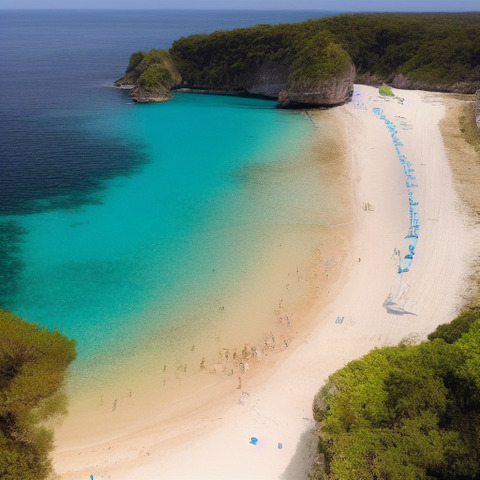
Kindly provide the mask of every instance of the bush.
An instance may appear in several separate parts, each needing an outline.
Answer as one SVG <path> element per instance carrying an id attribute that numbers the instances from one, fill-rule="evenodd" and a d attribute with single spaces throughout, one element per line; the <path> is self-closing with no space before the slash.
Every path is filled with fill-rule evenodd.
<path id="1" fill-rule="evenodd" d="M 304 81 L 306 80 L 315 81 L 327 79 L 341 75 L 352 63 L 349 55 L 338 45 L 333 42 L 331 34 L 327 32 L 320 32 L 305 43 L 303 47 L 297 54 L 292 64 L 291 71 L 289 78 L 290 81 Z"/>
<path id="2" fill-rule="evenodd" d="M 67 368 L 76 356 L 74 341 L 66 338 L 56 330 L 52 332 L 35 324 L 31 324 L 8 312 L 0 309 L 0 479 L 5 480 L 41 480 L 47 478 L 52 469 L 48 455 L 53 447 L 53 433 L 44 425 L 47 419 L 66 412 L 66 399 L 61 390 L 64 382 Z"/>
<path id="3" fill-rule="evenodd" d="M 161 65 L 152 65 L 146 70 L 140 76 L 137 81 L 137 85 L 147 91 L 154 91 L 166 85 L 171 85 L 172 77 L 169 71 L 165 66 Z"/>
<path id="4" fill-rule="evenodd" d="M 384 82 L 379 88 L 379 92 L 380 94 L 385 96 L 389 96 L 393 97 L 394 95 L 394 94 L 389 86 L 387 86 Z"/>
<path id="5" fill-rule="evenodd" d="M 442 339 L 447 343 L 451 344 L 460 339 L 462 335 L 468 332 L 472 323 L 480 319 L 480 307 L 472 307 L 462 313 L 451 322 L 447 324 L 443 324 L 438 326 L 435 331 L 428 335 L 428 339 L 432 341 L 437 338 Z"/>
<path id="6" fill-rule="evenodd" d="M 139 51 L 134 53 L 130 56 L 128 67 L 127 65 L 126 73 L 129 73 L 135 70 L 140 63 L 141 63 L 145 56 L 145 52 Z"/>
<path id="7" fill-rule="evenodd" d="M 446 480 L 453 479 L 472 480 L 480 478 L 480 453 L 478 449 L 480 438 L 480 321 L 464 315 L 462 320 L 456 320 L 449 340 L 456 339 L 448 344 L 440 335 L 431 341 L 414 346 L 402 346 L 376 349 L 331 375 L 314 400 L 314 415 L 319 427 L 319 453 L 324 454 L 326 468 L 312 473 L 312 478 L 337 480 L 364 479 L 421 480 L 433 479 Z M 460 336 L 469 321 L 469 328 Z"/>

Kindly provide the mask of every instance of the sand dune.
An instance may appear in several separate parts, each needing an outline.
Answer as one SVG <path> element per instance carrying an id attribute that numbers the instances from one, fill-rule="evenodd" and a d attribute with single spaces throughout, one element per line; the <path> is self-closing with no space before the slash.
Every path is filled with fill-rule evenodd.
<path id="1" fill-rule="evenodd" d="M 478 232 L 471 226 L 453 188 L 451 171 L 438 125 L 445 111 L 442 97 L 437 94 L 413 91 L 395 91 L 396 98 L 382 98 L 373 87 L 356 86 L 353 101 L 330 112 L 343 123 L 348 144 L 355 228 L 355 234 L 336 285 L 332 285 L 329 300 L 317 306 L 312 322 L 281 355 L 272 356 L 241 389 L 224 393 L 218 401 L 201 406 L 185 421 L 174 417 L 181 410 L 172 410 L 170 418 L 152 419 L 152 424 L 127 425 L 121 438 L 105 438 L 96 442 L 88 441 L 73 450 L 60 444 L 55 454 L 55 466 L 62 478 L 95 479 L 202 479 L 298 480 L 305 479 L 310 454 L 314 448 L 312 406 L 313 396 L 331 372 L 376 347 L 395 344 L 406 338 L 421 340 L 439 324 L 450 321 L 465 301 L 462 297 L 474 259 L 474 242 Z M 165 437 L 165 422 L 172 427 L 171 443 Z M 405 238 L 416 224 L 418 237 Z M 413 245 L 412 262 L 404 262 Z M 408 271 L 399 274 L 399 265 L 408 265 Z M 174 438 L 181 429 L 185 432 L 181 440 Z M 324 112 L 311 112 L 313 121 Z M 386 299 L 393 301 L 395 308 L 387 308 Z"/>

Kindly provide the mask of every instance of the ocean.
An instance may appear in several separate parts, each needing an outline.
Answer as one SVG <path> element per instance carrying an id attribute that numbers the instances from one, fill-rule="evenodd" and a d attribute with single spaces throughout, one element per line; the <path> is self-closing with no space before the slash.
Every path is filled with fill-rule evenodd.
<path id="1" fill-rule="evenodd" d="M 211 336 L 211 343 L 248 342 L 275 322 L 274 307 L 286 301 L 289 282 L 298 283 L 318 244 L 318 228 L 330 222 L 326 185 L 322 183 L 318 161 L 306 153 L 316 129 L 303 112 L 279 110 L 271 100 L 178 93 L 170 103 L 134 105 L 124 91 L 112 87 L 113 81 L 122 76 L 132 52 L 154 48 L 169 48 L 173 40 L 186 35 L 258 24 L 297 21 L 324 16 L 325 12 L 287 11 L 0 11 L 0 89 L 2 93 L 0 154 L 0 306 L 29 321 L 57 329 L 77 341 L 78 357 L 74 367 L 79 378 L 109 364 L 124 364 L 131 361 L 130 352 L 149 348 L 166 357 L 192 346 L 200 337 Z"/>

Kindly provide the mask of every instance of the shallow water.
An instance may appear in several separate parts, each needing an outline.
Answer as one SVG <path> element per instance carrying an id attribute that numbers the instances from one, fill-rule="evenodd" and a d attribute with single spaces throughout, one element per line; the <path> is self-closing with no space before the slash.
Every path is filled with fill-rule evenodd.
<path id="1" fill-rule="evenodd" d="M 179 323 L 176 305 L 184 307 L 216 290 L 220 298 L 237 282 L 243 282 L 250 264 L 262 271 L 262 258 L 272 247 L 266 231 L 272 226 L 304 222 L 305 213 L 314 222 L 321 222 L 317 209 L 311 207 L 322 202 L 321 187 L 314 182 L 309 186 L 298 189 L 298 180 L 306 182 L 297 155 L 311 132 L 308 120 L 300 114 L 275 109 L 274 101 L 182 94 L 169 103 L 143 106 L 134 105 L 122 111 L 109 111 L 87 127 L 98 131 L 103 129 L 127 136 L 142 145 L 148 162 L 137 174 L 108 181 L 97 204 L 20 216 L 10 216 L 24 231 L 19 254 L 24 266 L 17 278 L 11 305 L 17 314 L 52 328 L 59 327 L 67 335 L 77 339 L 80 359 L 129 341 L 152 323 L 157 328 Z M 170 313 L 145 319 L 144 312 L 153 309 Z"/>
<path id="2" fill-rule="evenodd" d="M 93 28 L 86 18 L 75 18 L 76 29 L 69 31 L 56 15 L 33 19 L 17 13 L 19 47 L 26 63 L 2 53 L 2 59 L 17 80 L 18 105 L 9 98 L 4 112 L 10 108 L 7 136 L 3 139 L 1 211 L 2 270 L 1 305 L 30 321 L 58 329 L 78 342 L 77 370 L 124 361 L 125 353 L 149 342 L 170 349 L 191 341 L 211 324 L 220 331 L 264 330 L 289 275 L 310 258 L 318 241 L 317 228 L 329 222 L 328 214 L 318 206 L 328 203 L 316 160 L 307 153 L 315 128 L 302 113 L 277 110 L 273 101 L 217 96 L 178 94 L 172 102 L 152 105 L 133 105 L 124 93 L 100 83 L 87 83 L 85 66 L 93 51 L 94 38 L 83 50 L 77 44 L 86 25 L 103 34 L 101 21 Z M 45 56 L 32 63 L 33 47 L 23 34 L 39 35 L 34 26 L 43 20 L 50 22 L 38 46 Z M 58 70 L 56 78 L 48 68 L 53 54 L 65 59 L 71 45 L 77 45 L 70 53 L 77 60 Z M 44 86 L 35 97 L 32 90 L 34 77 Z M 103 61 L 95 57 L 87 70 L 97 70 Z M 95 82 L 110 75 L 110 70 L 95 72 Z M 63 47 L 52 32 L 69 39 Z M 49 80 L 57 80 L 56 95 Z"/>

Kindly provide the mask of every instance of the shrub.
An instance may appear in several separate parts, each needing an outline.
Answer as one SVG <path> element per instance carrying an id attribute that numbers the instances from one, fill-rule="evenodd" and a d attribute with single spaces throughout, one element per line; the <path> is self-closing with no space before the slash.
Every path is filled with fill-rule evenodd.
<path id="1" fill-rule="evenodd" d="M 388 86 L 384 83 L 379 88 L 379 92 L 380 94 L 385 96 L 389 96 L 393 97 L 394 95 L 390 87 Z"/>
<path id="2" fill-rule="evenodd" d="M 480 478 L 480 455 L 478 448 L 480 432 L 480 321 L 464 315 L 461 320 L 457 319 L 452 329 L 454 340 L 448 343 L 438 334 L 434 340 L 414 346 L 391 347 L 374 350 L 359 360 L 351 362 L 330 376 L 326 384 L 314 398 L 314 415 L 319 427 L 319 453 L 325 455 L 325 468 L 313 472 L 311 478 L 337 480 L 362 479 L 423 480 L 432 479 L 447 480 L 455 478 L 464 480 Z"/>
<path id="3" fill-rule="evenodd" d="M 67 367 L 76 357 L 75 342 L 66 338 L 57 329 L 52 332 L 35 324 L 31 324 L 4 310 L 0 310 L 0 479 L 5 480 L 41 480 L 47 478 L 52 469 L 48 455 L 53 447 L 53 434 L 45 425 L 45 420 L 66 412 L 66 399 L 61 389 L 64 383 Z"/>

